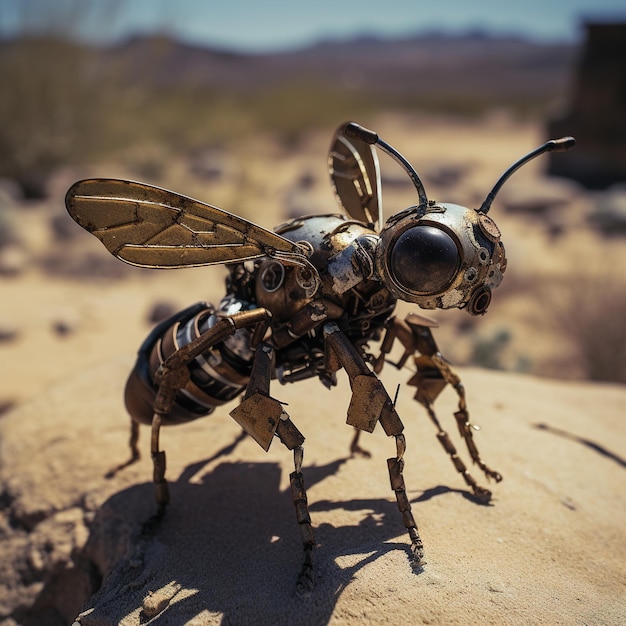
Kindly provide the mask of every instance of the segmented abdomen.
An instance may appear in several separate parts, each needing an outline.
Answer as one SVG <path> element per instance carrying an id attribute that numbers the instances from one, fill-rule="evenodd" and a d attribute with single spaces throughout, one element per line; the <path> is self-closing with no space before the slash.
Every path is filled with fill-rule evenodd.
<path id="1" fill-rule="evenodd" d="M 177 394 L 175 405 L 164 423 L 173 424 L 190 421 L 209 414 L 217 407 L 231 400 L 244 391 L 249 379 L 253 354 L 249 347 L 250 332 L 246 329 L 239 329 L 231 336 L 206 351 L 189 364 L 190 379 L 186 386 Z M 215 324 L 217 317 L 214 307 L 205 303 L 198 303 L 164 321 L 155 328 L 140 348 L 137 361 L 127 383 L 125 396 L 127 409 L 135 421 L 150 424 L 153 416 L 153 404 L 156 393 L 154 375 L 162 363 L 177 350 L 187 345 Z"/>

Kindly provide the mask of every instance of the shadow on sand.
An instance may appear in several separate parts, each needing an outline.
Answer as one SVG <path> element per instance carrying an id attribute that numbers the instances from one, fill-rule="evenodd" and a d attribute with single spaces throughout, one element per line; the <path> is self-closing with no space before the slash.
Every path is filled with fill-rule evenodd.
<path id="1" fill-rule="evenodd" d="M 170 483 L 171 503 L 167 514 L 151 536 L 141 537 L 140 530 L 147 508 L 138 501 L 154 505 L 152 483 L 134 486 L 116 494 L 103 504 L 96 518 L 86 552 L 94 562 L 102 560 L 102 553 L 121 555 L 117 563 L 105 577 L 102 587 L 85 607 L 92 611 L 80 618 L 80 624 L 118 624 L 126 618 L 131 623 L 184 624 L 195 618 L 201 623 L 242 624 L 328 624 L 338 598 L 362 568 L 393 551 L 401 551 L 409 572 L 409 540 L 393 499 L 360 499 L 343 502 L 324 500 L 310 503 L 318 546 L 314 555 L 315 590 L 307 597 L 295 593 L 295 584 L 302 560 L 302 550 L 289 489 L 281 489 L 281 467 L 275 463 L 228 462 L 227 458 L 241 438 L 208 459 L 186 466 L 177 481 Z M 335 474 L 350 458 L 342 458 L 323 466 L 310 466 L 303 469 L 308 490 Z M 315 524 L 316 512 L 347 511 L 348 525 Z M 143 601 L 151 594 L 162 595 L 165 609 L 153 616 L 145 614 Z M 125 515 L 132 528 L 130 536 L 116 536 L 113 528 Z M 416 499 L 425 500 L 454 490 L 438 486 Z M 218 462 L 206 475 L 200 472 L 211 462 Z"/>
<path id="2" fill-rule="evenodd" d="M 626 470 L 626 460 L 615 453 L 609 450 L 605 447 L 589 439 L 575 435 L 566 431 L 549 425 L 544 423 L 538 423 L 533 425 L 536 428 L 575 442 L 579 443 L 591 449 L 601 455 L 613 461 Z"/>

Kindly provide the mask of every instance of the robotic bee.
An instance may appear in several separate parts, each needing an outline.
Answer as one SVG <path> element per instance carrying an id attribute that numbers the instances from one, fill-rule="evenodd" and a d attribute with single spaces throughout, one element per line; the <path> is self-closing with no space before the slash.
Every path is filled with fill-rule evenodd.
<path id="1" fill-rule="evenodd" d="M 412 312 L 402 322 L 392 315 L 399 299 L 426 309 L 462 308 L 473 315 L 484 315 L 507 266 L 500 231 L 488 213 L 495 195 L 514 170 L 543 152 L 568 149 L 575 144 L 573 137 L 550 141 L 516 162 L 503 174 L 478 210 L 429 200 L 418 174 L 403 156 L 373 132 L 351 122 L 341 126 L 333 137 L 328 162 L 331 182 L 343 213 L 300 217 L 269 231 L 223 210 L 150 185 L 113 179 L 90 179 L 77 182 L 68 191 L 65 204 L 74 221 L 97 237 L 114 256 L 137 267 L 166 268 L 224 264 L 229 268 L 225 296 L 217 307 L 201 301 L 157 325 L 144 342 L 126 386 L 125 399 L 131 418 L 131 451 L 136 460 L 139 423 L 152 426 L 151 448 L 157 504 L 156 521 L 164 514 L 169 498 L 165 472 L 165 453 L 159 447 L 160 426 L 187 422 L 212 413 L 215 408 L 243 394 L 243 399 L 229 414 L 266 451 L 275 437 L 294 453 L 294 471 L 289 478 L 304 550 L 304 563 L 299 581 L 310 586 L 314 540 L 302 470 L 304 438 L 279 401 L 270 395 L 271 379 L 286 383 L 316 377 L 327 387 L 336 386 L 336 371 L 346 369 L 352 392 L 346 422 L 356 429 L 351 451 L 358 452 L 360 431 L 372 432 L 377 423 L 396 441 L 396 455 L 387 461 L 391 483 L 411 544 L 411 556 L 416 565 L 423 563 L 423 548 L 403 479 L 405 440 L 396 407 L 378 377 L 396 339 L 405 350 L 396 367 L 401 368 L 412 358 L 414 373 L 407 384 L 416 387 L 415 400 L 424 405 L 437 430 L 438 439 L 478 501 L 488 502 L 492 493 L 474 480 L 433 410 L 433 402 L 448 383 L 457 391 L 459 403 L 455 418 L 471 458 L 490 480 L 501 481 L 501 475 L 484 464 L 473 441 L 463 386 L 438 349 L 431 332 L 432 320 Z M 383 224 L 380 177 L 376 146 L 402 166 L 417 190 L 418 204 L 393 215 Z M 369 342 L 382 341 L 377 355 L 370 352 Z"/>

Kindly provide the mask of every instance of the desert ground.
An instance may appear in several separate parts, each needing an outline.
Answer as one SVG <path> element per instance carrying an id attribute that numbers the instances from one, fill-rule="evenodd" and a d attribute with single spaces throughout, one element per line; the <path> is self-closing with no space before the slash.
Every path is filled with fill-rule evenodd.
<path id="1" fill-rule="evenodd" d="M 140 179 L 139 173 L 110 163 L 58 171 L 46 201 L 24 204 L 3 188 L 4 213 L 17 241 L 2 250 L 0 329 L 0 538 L 0 625 L 79 623 L 88 626 L 116 624 L 473 624 L 623 624 L 626 620 L 624 579 L 626 491 L 626 387 L 620 382 L 590 381 L 588 343 L 608 357 L 621 349 L 606 331 L 623 313 L 624 238 L 601 235 L 587 221 L 600 198 L 569 181 L 546 179 L 541 158 L 519 171 L 499 195 L 490 212 L 502 231 L 510 266 L 486 316 L 475 319 L 460 311 L 433 312 L 440 349 L 459 371 L 466 387 L 471 419 L 482 427 L 474 436 L 485 462 L 503 474 L 489 506 L 478 505 L 435 439 L 435 430 L 405 384 L 411 373 L 386 366 L 382 378 L 391 394 L 400 385 L 397 407 L 407 430 L 406 483 L 428 558 L 424 571 L 413 571 L 408 560 L 408 540 L 389 485 L 385 460 L 396 448 L 380 429 L 361 440 L 372 457 L 349 457 L 350 428 L 344 423 L 351 392 L 346 378 L 330 393 L 314 380 L 272 389 L 306 437 L 304 472 L 318 545 L 315 556 L 315 589 L 305 597 L 293 592 L 301 558 L 298 531 L 289 494 L 290 453 L 276 442 L 267 454 L 241 432 L 225 408 L 209 418 L 162 432 L 173 496 L 168 515 L 152 537 L 141 537 L 140 528 L 153 509 L 148 430 L 141 429 L 142 460 L 116 472 L 110 471 L 127 459 L 128 420 L 122 401 L 123 385 L 137 349 L 160 311 L 177 311 L 198 300 L 219 301 L 226 272 L 220 267 L 164 271 L 130 268 L 110 256 L 97 240 L 77 227 L 64 211 L 63 193 L 76 179 L 94 176 Z M 326 133 L 314 132 L 295 149 L 261 135 L 210 158 L 211 173 L 184 161 L 170 164 L 159 184 L 272 227 L 297 214 L 337 212 L 325 169 L 332 128 Z M 388 116 L 362 121 L 401 151 L 422 175 L 430 198 L 478 207 L 506 166 L 547 139 L 542 126 L 496 113 L 479 123 L 430 117 Z M 416 203 L 415 194 L 402 171 L 382 155 L 385 216 Z M 435 408 L 465 459 L 454 423 L 455 396 L 447 389 Z M 470 472 L 485 485 L 478 467 Z"/>

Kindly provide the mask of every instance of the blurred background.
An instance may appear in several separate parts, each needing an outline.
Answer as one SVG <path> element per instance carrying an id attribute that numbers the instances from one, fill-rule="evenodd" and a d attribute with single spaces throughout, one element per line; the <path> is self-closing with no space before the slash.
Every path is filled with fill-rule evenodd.
<path id="1" fill-rule="evenodd" d="M 224 292 L 222 267 L 166 272 L 143 270 L 123 265 L 71 220 L 64 209 L 64 192 L 77 179 L 93 176 L 135 179 L 165 187 L 231 211 L 269 228 L 297 214 L 337 212 L 325 167 L 333 130 L 349 118 L 371 128 L 407 156 L 423 178 L 430 198 L 478 207 L 499 176 L 513 161 L 550 138 L 574 134 L 579 144 L 574 152 L 538 159 L 515 175 L 498 196 L 491 213 L 502 230 L 510 266 L 488 314 L 477 320 L 460 311 L 437 312 L 440 348 L 454 364 L 503 369 L 554 378 L 626 382 L 626 238 L 626 9 L 621 0 L 528 0 L 523 3 L 401 0 L 315 3 L 230 1 L 0 0 L 0 369 L 0 407 L 4 410 L 79 369 L 118 353 L 132 354 L 153 322 L 200 299 L 218 302 Z M 383 155 L 383 201 L 387 217 L 417 202 L 408 177 Z"/>

